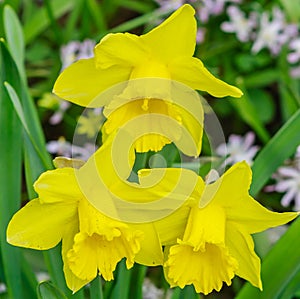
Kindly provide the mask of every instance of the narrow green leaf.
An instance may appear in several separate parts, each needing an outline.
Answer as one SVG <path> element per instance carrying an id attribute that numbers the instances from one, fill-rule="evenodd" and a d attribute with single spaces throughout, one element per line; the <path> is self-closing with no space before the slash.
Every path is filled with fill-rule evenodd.
<path id="1" fill-rule="evenodd" d="M 253 73 L 243 78 L 246 88 L 251 88 L 264 87 L 278 81 L 278 78 L 280 78 L 280 71 L 281 70 L 272 68 L 273 69 L 266 69 L 262 71 Z"/>
<path id="2" fill-rule="evenodd" d="M 56 38 L 58 45 L 61 45 L 63 41 L 62 34 L 62 33 L 58 25 L 54 16 L 53 10 L 51 4 L 49 0 L 44 0 L 44 2 L 48 18 L 51 26 Z"/>
<path id="3" fill-rule="evenodd" d="M 91 15 L 93 19 L 93 21 L 96 25 L 98 30 L 98 32 L 103 32 L 107 30 L 107 26 L 106 22 L 105 17 L 102 10 L 102 6 L 94 0 L 87 0 L 87 6 Z"/>
<path id="4" fill-rule="evenodd" d="M 286 159 L 295 153 L 297 147 L 300 143 L 300 136 L 299 132 L 300 124 L 300 108 L 284 125 L 275 135 L 261 151 L 255 160 L 252 168 L 253 172 L 253 180 L 250 191 L 252 195 L 256 195 L 260 190 L 266 183 L 271 176 L 276 170 L 284 161 Z"/>
<path id="5" fill-rule="evenodd" d="M 117 299 L 121 298 L 124 299 L 128 299 L 129 293 L 130 284 L 131 272 L 126 267 L 124 259 L 118 264 L 117 269 L 116 282 L 113 289 L 111 297 L 111 299 Z"/>
<path id="6" fill-rule="evenodd" d="M 38 299 L 67 299 L 67 298 L 59 289 L 49 282 L 45 281 L 47 282 L 41 282 L 37 287 L 37 289 Z"/>
<path id="7" fill-rule="evenodd" d="M 4 85 L 7 91 L 15 109 L 18 116 L 34 148 L 43 164 L 45 169 L 49 166 L 49 162 L 45 153 L 42 153 L 39 148 L 35 141 L 34 137 L 32 136 L 26 121 L 21 104 L 20 100 L 16 92 L 12 86 L 7 82 L 4 82 Z"/>
<path id="8" fill-rule="evenodd" d="M 19 209 L 21 201 L 21 177 L 22 155 L 22 127 L 14 108 L 4 87 L 3 82 L 7 81 L 11 83 L 15 89 L 20 90 L 20 80 L 13 61 L 3 41 L 0 41 L 0 106 L 0 138 L 1 142 L 0 151 L 0 163 L 1 167 L 0 176 L 0 208 L 1 212 L 0 223 L 0 248 L 2 257 L 5 276 L 9 294 L 13 298 L 25 298 L 23 293 L 21 263 L 22 257 L 20 248 L 14 247 L 10 245 L 6 242 L 6 227 L 13 214 Z M 34 294 L 32 298 L 36 298 Z"/>
<path id="9" fill-rule="evenodd" d="M 98 276 L 91 282 L 90 287 L 90 298 L 97 299 L 103 299 L 103 294 L 102 289 L 101 278 L 102 277 Z"/>
<path id="10" fill-rule="evenodd" d="M 42 7 L 35 11 L 35 13 L 29 21 L 24 25 L 24 29 L 25 43 L 26 44 L 30 43 L 34 38 L 40 34 L 45 31 L 50 24 L 50 21 L 48 17 L 47 18 L 47 13 L 45 7 Z M 60 17 L 67 12 L 72 10 L 76 1 L 62 0 L 54 0 L 51 2 L 51 6 L 53 10 L 53 14 L 56 19 Z"/>
<path id="11" fill-rule="evenodd" d="M 298 290 L 299 292 L 300 288 L 300 265 L 299 263 L 297 269 L 295 269 L 295 274 L 291 280 L 290 279 L 289 283 L 281 294 L 280 297 L 280 299 L 289 299 L 294 298 L 294 294 L 295 296 Z"/>
<path id="12" fill-rule="evenodd" d="M 20 74 L 23 79 L 25 79 L 25 72 L 23 64 L 24 63 L 25 49 L 24 38 L 23 33 L 22 26 L 15 12 L 9 5 L 5 5 L 3 14 L 4 24 L 4 29 L 8 47 L 13 58 L 18 68 Z"/>
<path id="13" fill-rule="evenodd" d="M 136 263 L 131 271 L 132 271 L 130 294 L 129 298 L 142 299 L 143 299 L 143 291 L 142 293 L 143 288 L 143 284 L 147 270 L 147 267 L 142 265 L 137 264 Z"/>

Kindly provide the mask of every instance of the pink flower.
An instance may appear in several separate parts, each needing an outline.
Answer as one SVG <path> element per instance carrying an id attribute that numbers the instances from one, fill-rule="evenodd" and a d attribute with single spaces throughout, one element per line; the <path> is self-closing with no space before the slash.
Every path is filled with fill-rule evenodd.
<path id="1" fill-rule="evenodd" d="M 249 41 L 251 36 L 252 36 L 253 30 L 256 26 L 257 22 L 257 14 L 253 12 L 253 13 L 250 14 L 248 20 L 245 16 L 245 13 L 235 6 L 229 6 L 227 10 L 227 13 L 231 21 L 227 22 L 223 22 L 221 25 L 221 29 L 226 32 L 236 33 L 237 37 L 241 42 L 245 42 Z"/>
<path id="2" fill-rule="evenodd" d="M 285 20 L 285 16 L 283 12 L 277 7 L 273 7 L 272 15 L 266 12 L 262 13 L 260 21 L 260 27 L 256 37 L 256 39 L 252 47 L 252 52 L 257 53 L 264 48 L 268 48 L 273 55 L 278 55 L 283 45 L 287 43 L 293 37 L 297 36 L 297 26 L 293 24 L 287 24 Z"/>
<path id="3" fill-rule="evenodd" d="M 230 135 L 227 144 L 223 143 L 217 147 L 216 152 L 219 156 L 227 157 L 223 163 L 227 165 L 232 165 L 238 162 L 245 161 L 250 165 L 252 164 L 254 156 L 255 156 L 259 149 L 259 147 L 254 145 L 255 136 L 253 132 L 248 132 L 244 137 L 237 135 Z"/>

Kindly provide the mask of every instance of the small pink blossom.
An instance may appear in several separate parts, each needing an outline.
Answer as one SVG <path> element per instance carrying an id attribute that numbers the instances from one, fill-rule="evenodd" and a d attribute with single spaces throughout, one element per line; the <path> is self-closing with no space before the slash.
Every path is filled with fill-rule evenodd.
<path id="1" fill-rule="evenodd" d="M 236 33 L 237 37 L 241 42 L 245 42 L 249 41 L 251 36 L 252 36 L 253 30 L 256 27 L 257 23 L 257 14 L 253 12 L 249 16 L 249 18 L 246 18 L 245 13 L 235 6 L 229 6 L 227 10 L 227 13 L 231 21 L 227 22 L 223 22 L 221 25 L 221 29 L 226 32 L 235 33 Z"/>
<path id="2" fill-rule="evenodd" d="M 297 26 L 293 24 L 287 24 L 286 22 L 284 13 L 277 7 L 273 7 L 272 14 L 270 14 L 267 12 L 263 12 L 260 19 L 260 25 L 259 30 L 257 33 L 255 41 L 252 47 L 252 52 L 257 53 L 264 48 L 268 48 L 273 55 L 278 55 L 283 45 L 287 43 L 292 38 L 297 36 Z"/>
<path id="3" fill-rule="evenodd" d="M 289 206 L 294 200 L 294 204 L 295 210 L 300 210 L 300 146 L 298 146 L 297 151 L 292 161 L 288 161 L 287 165 L 279 167 L 277 171 L 273 176 L 276 181 L 277 182 L 273 185 L 266 186 L 265 191 L 268 192 L 272 192 L 276 191 L 284 194 L 281 200 L 281 204 L 285 207 Z"/>
<path id="4" fill-rule="evenodd" d="M 253 132 L 248 132 L 244 137 L 237 135 L 233 134 L 229 136 L 228 143 L 224 143 L 219 145 L 216 150 L 216 153 L 220 156 L 226 157 L 224 164 L 227 165 L 232 165 L 238 162 L 242 161 L 246 161 L 250 166 L 253 162 L 253 159 L 260 147 L 254 145 L 255 136 Z"/>

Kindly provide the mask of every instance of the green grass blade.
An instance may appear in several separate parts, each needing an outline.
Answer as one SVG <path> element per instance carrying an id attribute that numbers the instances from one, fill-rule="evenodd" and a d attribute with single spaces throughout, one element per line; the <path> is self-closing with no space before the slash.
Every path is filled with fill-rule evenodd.
<path id="1" fill-rule="evenodd" d="M 242 119 L 253 129 L 261 140 L 265 143 L 270 139 L 269 133 L 268 132 L 264 127 L 264 126 L 257 116 L 257 113 L 256 108 L 251 101 L 249 96 L 248 96 L 246 88 L 243 82 L 243 81 L 240 80 L 239 85 L 244 94 L 240 99 L 234 99 L 230 100 L 230 104 L 234 107 L 239 114 Z"/>
<path id="2" fill-rule="evenodd" d="M 111 299 L 117 299 L 121 298 L 124 299 L 128 299 L 129 297 L 130 284 L 131 276 L 131 271 L 130 271 L 126 268 L 125 261 L 123 260 L 118 264 L 116 273 L 116 282 L 112 291 Z"/>
<path id="3" fill-rule="evenodd" d="M 38 285 L 37 289 L 38 299 L 67 299 L 67 298 L 59 289 L 49 282 L 42 282 Z"/>
<path id="4" fill-rule="evenodd" d="M 101 278 L 102 277 L 98 276 L 91 282 L 90 287 L 90 298 L 97 299 L 104 299 L 102 289 Z"/>
<path id="5" fill-rule="evenodd" d="M 5 34 L 9 50 L 18 68 L 20 74 L 23 79 L 25 79 L 25 72 L 23 62 L 24 64 L 25 48 L 24 39 L 22 27 L 20 22 L 15 12 L 9 5 L 5 5 L 3 13 L 4 27 Z"/>
<path id="6" fill-rule="evenodd" d="M 48 18 L 53 31 L 58 45 L 61 45 L 63 41 L 62 34 L 62 33 L 58 25 L 54 16 L 53 9 L 49 0 L 44 0 L 44 2 Z"/>
<path id="7" fill-rule="evenodd" d="M 38 9 L 32 17 L 24 26 L 24 30 L 25 44 L 29 43 L 40 34 L 44 32 L 49 26 L 50 25 L 50 21 L 48 17 L 47 16 L 47 12 L 45 7 L 43 7 Z M 67 12 L 72 10 L 76 1 L 62 0 L 55 0 L 51 2 L 51 6 L 53 10 L 53 14 L 56 19 L 60 17 Z"/>
<path id="8" fill-rule="evenodd" d="M 131 271 L 133 271 L 132 272 L 130 294 L 129 298 L 142 299 L 143 299 L 143 291 L 142 293 L 143 283 L 146 275 L 147 269 L 147 267 L 142 265 L 137 264 L 136 263 Z"/>
<path id="9" fill-rule="evenodd" d="M 12 86 L 7 82 L 5 82 L 4 85 L 9 95 L 10 99 L 12 102 L 18 116 L 21 122 L 23 127 L 27 134 L 34 148 L 43 164 L 45 169 L 46 169 L 50 166 L 47 153 L 46 154 L 40 151 L 39 147 L 38 146 L 35 141 L 34 137 L 32 136 L 28 126 L 27 123 L 22 107 L 20 100 L 16 92 Z"/>
<path id="10" fill-rule="evenodd" d="M 87 0 L 86 3 L 90 13 L 93 19 L 93 21 L 97 27 L 98 32 L 103 32 L 107 30 L 107 24 L 102 10 L 102 6 L 94 0 Z"/>
<path id="11" fill-rule="evenodd" d="M 256 195 L 260 190 L 266 183 L 271 176 L 276 170 L 284 161 L 286 159 L 295 153 L 297 147 L 300 143 L 300 135 L 299 131 L 300 125 L 300 108 L 284 125 L 275 135 L 261 151 L 255 160 L 252 168 L 253 172 L 253 180 L 250 191 L 251 195 Z"/>
<path id="12" fill-rule="evenodd" d="M 0 138 L 1 142 L 0 151 L 0 163 L 1 167 L 0 176 L 0 208 L 1 212 L 0 223 L 0 248 L 2 257 L 5 276 L 9 294 L 13 298 L 25 298 L 22 287 L 21 250 L 6 243 L 6 227 L 13 214 L 19 209 L 21 200 L 21 176 L 22 154 L 22 127 L 14 108 L 3 84 L 4 80 L 10 82 L 16 89 L 20 89 L 20 80 L 13 61 L 3 41 L 0 41 L 0 106 Z M 34 294 L 32 298 L 36 298 Z"/>

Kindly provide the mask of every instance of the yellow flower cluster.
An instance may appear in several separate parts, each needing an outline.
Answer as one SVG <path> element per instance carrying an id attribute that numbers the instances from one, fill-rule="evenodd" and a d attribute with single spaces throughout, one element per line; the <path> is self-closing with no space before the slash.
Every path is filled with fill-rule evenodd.
<path id="1" fill-rule="evenodd" d="M 75 292 L 99 275 L 108 281 L 113 279 L 113 273 L 118 262 L 125 257 L 128 270 L 135 263 L 151 266 L 163 265 L 166 280 L 173 286 L 194 285 L 196 291 L 207 294 L 214 290 L 220 291 L 224 282 L 229 285 L 236 274 L 261 289 L 260 261 L 254 250 L 254 245 L 251 234 L 288 222 L 296 217 L 297 213 L 275 213 L 264 208 L 248 194 L 252 175 L 249 165 L 244 162 L 236 164 L 212 184 L 206 185 L 200 176 L 187 169 L 171 168 L 143 169 L 138 174 L 138 183 L 128 181 L 135 159 L 135 152 L 159 151 L 165 144 L 173 142 L 184 152 L 191 155 L 200 155 L 203 125 L 203 111 L 200 99 L 194 89 L 205 91 L 216 97 L 230 96 L 239 97 L 243 94 L 239 89 L 216 78 L 204 67 L 201 61 L 193 56 L 196 37 L 196 24 L 193 7 L 185 4 L 160 25 L 145 35 L 138 36 L 127 33 L 107 34 L 95 48 L 95 57 L 78 61 L 62 72 L 54 85 L 54 93 L 65 99 L 86 107 L 104 107 L 104 115 L 108 118 L 102 129 L 103 144 L 89 160 L 77 169 L 64 165 L 60 168 L 43 173 L 33 185 L 39 197 L 32 200 L 12 217 L 7 230 L 7 239 L 10 244 L 40 250 L 46 250 L 55 246 L 61 241 L 65 276 L 68 287 Z"/>

